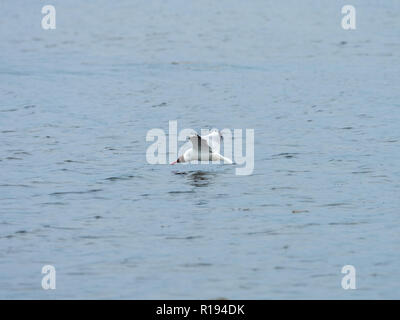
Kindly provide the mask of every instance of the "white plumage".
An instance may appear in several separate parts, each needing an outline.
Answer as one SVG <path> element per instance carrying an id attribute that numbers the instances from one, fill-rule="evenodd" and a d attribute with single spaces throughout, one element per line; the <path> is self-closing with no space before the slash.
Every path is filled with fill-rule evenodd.
<path id="1" fill-rule="evenodd" d="M 223 138 L 221 134 L 218 130 L 214 130 L 208 134 L 204 136 L 194 135 L 189 138 L 192 144 L 192 148 L 185 151 L 183 155 L 179 157 L 176 161 L 172 162 L 171 164 L 194 161 L 194 160 L 201 161 L 216 161 L 221 160 L 228 164 L 232 164 L 231 160 L 225 157 L 220 154 L 220 148 L 221 142 Z"/>

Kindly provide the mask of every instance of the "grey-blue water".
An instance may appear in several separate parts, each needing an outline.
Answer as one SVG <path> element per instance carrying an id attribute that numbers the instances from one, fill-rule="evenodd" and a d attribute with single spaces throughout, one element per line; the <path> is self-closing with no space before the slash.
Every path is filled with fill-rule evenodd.
<path id="1" fill-rule="evenodd" d="M 398 1 L 350 1 L 356 7 L 356 30 L 343 30 L 341 25 L 343 1 L 105 1 L 16 1 L 1 1 L 0 10 L 0 298 L 11 299 L 117 298 L 128 299 L 169 298 L 235 299 L 322 298 L 330 299 L 399 298 L 400 281 L 399 236 L 400 179 L 399 152 L 400 130 L 400 6 Z M 255 165 L 253 175 L 235 176 L 235 166 L 213 165 L 153 165 L 146 163 L 146 133 L 154 127 L 168 131 L 168 120 L 178 120 L 178 128 L 251 128 L 255 130 Z M 41 7 L 52 3 L 56 9 L 56 30 L 41 29 Z M 42 266 L 49 264 L 56 268 L 56 290 L 42 290 Z M 343 265 L 356 267 L 356 290 L 344 290 L 341 285 Z"/>

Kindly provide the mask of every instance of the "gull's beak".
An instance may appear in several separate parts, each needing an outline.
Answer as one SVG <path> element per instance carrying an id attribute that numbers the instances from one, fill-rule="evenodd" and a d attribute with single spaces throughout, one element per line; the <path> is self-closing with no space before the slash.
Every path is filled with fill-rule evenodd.
<path id="1" fill-rule="evenodd" d="M 170 164 L 173 165 L 177 163 L 177 161 L 175 161 Z"/>

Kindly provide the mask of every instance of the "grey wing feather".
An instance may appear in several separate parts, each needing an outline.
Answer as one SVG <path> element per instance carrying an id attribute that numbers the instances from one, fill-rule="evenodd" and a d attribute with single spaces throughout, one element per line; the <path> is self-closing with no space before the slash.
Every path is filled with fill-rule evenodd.
<path id="1" fill-rule="evenodd" d="M 199 153 L 203 152 L 206 150 L 208 150 L 208 152 L 212 152 L 212 150 L 207 141 L 198 135 L 197 134 L 195 135 L 190 137 L 193 147 L 193 149 L 198 150 Z"/>

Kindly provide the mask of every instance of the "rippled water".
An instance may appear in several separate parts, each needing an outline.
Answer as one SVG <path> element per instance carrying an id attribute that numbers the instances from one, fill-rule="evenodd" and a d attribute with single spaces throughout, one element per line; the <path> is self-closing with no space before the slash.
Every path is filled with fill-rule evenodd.
<path id="1" fill-rule="evenodd" d="M 357 11 L 357 31 L 344 31 L 340 26 L 342 1 L 274 1 L 200 1 L 192 4 L 185 1 L 52 1 L 57 11 L 57 30 L 41 30 L 41 6 L 48 3 L 19 0 L 0 3 L 0 121 L 0 298 L 143 298 L 263 298 L 399 298 L 399 194 L 400 190 L 399 141 L 400 7 L 397 1 L 351 1 Z M 255 132 L 255 168 L 252 176 L 235 176 L 234 166 L 202 165 L 171 166 L 146 164 L 146 132 L 154 127 L 168 130 L 168 120 L 178 120 L 178 128 L 253 128 Z M 41 267 L 47 263 L 56 266 L 57 290 L 41 289 Z M 341 268 L 349 263 L 357 269 L 357 290 L 343 290 Z"/>

